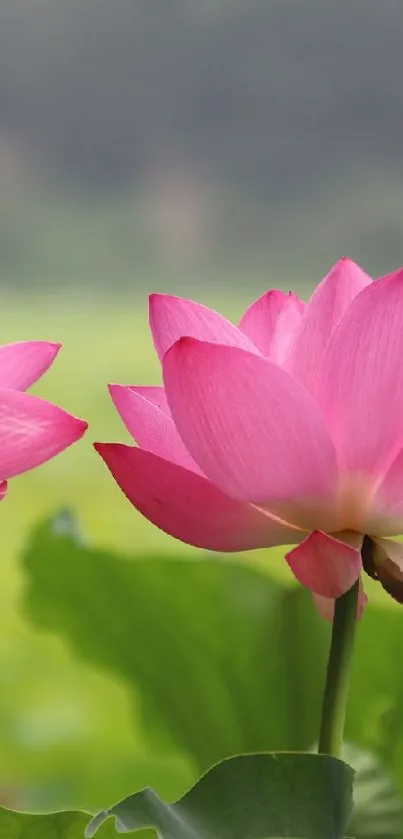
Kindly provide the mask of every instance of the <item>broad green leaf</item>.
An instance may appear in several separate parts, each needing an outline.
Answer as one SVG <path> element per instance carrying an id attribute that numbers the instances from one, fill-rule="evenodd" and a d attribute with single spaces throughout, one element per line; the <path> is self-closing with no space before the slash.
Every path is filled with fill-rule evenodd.
<path id="1" fill-rule="evenodd" d="M 29 814 L 16 812 L 0 807 L 0 839 L 84 839 L 85 831 L 90 817 L 87 813 L 79 812 L 65 812 L 45 814 Z M 103 824 L 99 832 L 98 839 L 116 839 L 116 832 L 112 820 Z M 140 833 L 137 839 L 155 839 L 154 831 L 146 831 Z"/>
<path id="2" fill-rule="evenodd" d="M 179 802 L 170 805 L 165 803 L 151 790 L 145 790 L 134 795 L 94 819 L 85 836 L 92 837 L 107 818 L 114 815 L 118 832 L 133 832 L 146 827 L 153 827 L 163 839 L 286 839 L 343 839 L 350 818 L 353 772 L 349 766 L 332 758 L 317 755 L 289 754 L 272 754 L 244 755 L 227 760 L 213 767 Z"/>
<path id="3" fill-rule="evenodd" d="M 228 755 L 265 750 L 307 749 L 317 736 L 328 628 L 319 624 L 309 596 L 300 597 L 253 568 L 228 560 L 221 562 L 211 555 L 189 560 L 137 558 L 132 561 L 85 546 L 63 520 L 39 528 L 24 557 L 28 580 L 26 601 L 30 615 L 39 626 L 61 633 L 91 662 L 116 672 L 128 683 L 141 707 L 150 748 L 180 748 L 193 759 L 198 774 Z"/>
<path id="4" fill-rule="evenodd" d="M 0 808 L 0 839 L 83 839 L 85 828 L 88 822 L 88 816 L 82 813 L 64 813 L 45 815 L 31 815 L 14 812 Z M 107 825 L 105 831 L 101 833 L 99 839 L 112 839 L 116 834 L 111 825 Z"/>

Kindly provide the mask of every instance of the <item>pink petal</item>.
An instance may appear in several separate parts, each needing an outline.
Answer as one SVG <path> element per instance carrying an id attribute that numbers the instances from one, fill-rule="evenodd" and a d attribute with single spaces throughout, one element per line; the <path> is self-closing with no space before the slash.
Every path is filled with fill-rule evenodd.
<path id="1" fill-rule="evenodd" d="M 250 340 L 235 326 L 218 313 L 200 304 L 182 298 L 160 294 L 151 294 L 149 301 L 149 312 L 150 326 L 156 350 L 161 360 L 165 353 L 179 338 L 186 336 L 192 337 L 205 341 L 244 348 L 251 352 L 259 354 L 258 350 Z"/>
<path id="2" fill-rule="evenodd" d="M 114 443 L 96 443 L 95 447 L 107 465 L 121 489 L 134 506 L 155 525 L 170 535 L 196 547 L 217 551 L 230 552 L 288 543 L 300 537 L 299 532 L 282 526 L 279 522 L 250 505 L 229 498 L 205 478 L 142 449 Z"/>
<path id="3" fill-rule="evenodd" d="M 109 384 L 109 391 L 113 401 L 119 413 L 129 432 L 135 437 L 136 430 L 133 424 L 133 410 L 135 416 L 138 411 L 138 405 L 141 400 L 160 410 L 166 415 L 170 416 L 170 412 L 164 388 L 160 386 L 129 386 L 117 384 Z"/>
<path id="4" fill-rule="evenodd" d="M 319 410 L 307 392 L 279 367 L 265 359 L 239 349 L 201 342 L 185 337 L 175 344 L 164 358 L 163 366 L 166 391 L 173 418 L 186 447 L 206 475 L 219 487 L 233 497 L 267 506 L 281 518 L 307 528 L 307 523 L 291 518 L 305 505 L 311 505 L 318 516 L 320 508 L 329 507 L 329 501 L 335 494 L 337 477 L 335 452 Z"/>
<path id="5" fill-rule="evenodd" d="M 29 341 L 9 344 L 0 346 L 0 387 L 5 387 L 23 391 L 32 385 L 51 365 L 61 346 L 60 344 L 43 341 Z"/>
<path id="6" fill-rule="evenodd" d="M 305 385 L 312 393 L 315 389 L 318 374 L 322 364 L 324 352 L 331 336 L 356 296 L 373 281 L 358 265 L 346 258 L 342 258 L 332 269 L 316 289 L 306 307 L 305 314 L 301 321 L 300 331 L 293 344 L 291 353 L 287 363 L 287 368 L 292 375 Z"/>
<path id="7" fill-rule="evenodd" d="M 193 471 L 200 472 L 199 468 L 187 451 L 175 427 L 166 399 L 164 388 L 160 387 L 136 387 L 116 385 L 110 385 L 109 389 L 114 403 L 126 426 L 140 447 L 159 456 L 183 466 Z"/>
<path id="8" fill-rule="evenodd" d="M 323 597 L 320 595 L 313 593 L 312 595 L 314 603 L 320 615 L 325 619 L 331 622 L 333 621 L 335 604 L 335 600 Z M 364 591 L 361 578 L 360 579 L 360 587 L 357 611 L 357 620 L 360 620 L 368 600 L 368 598 Z"/>
<path id="9" fill-rule="evenodd" d="M 354 583 L 360 575 L 362 563 L 359 549 L 320 532 L 314 530 L 301 544 L 286 555 L 287 562 L 298 581 L 313 592 L 326 598 L 337 598 L 346 592 Z"/>
<path id="10" fill-rule="evenodd" d="M 263 355 L 271 359 L 274 363 L 281 364 L 285 361 L 300 324 L 301 318 L 304 312 L 305 304 L 293 293 L 286 294 L 277 290 L 271 290 L 254 302 L 246 311 L 240 323 L 239 327 L 259 349 Z"/>
<path id="11" fill-rule="evenodd" d="M 403 445 L 403 270 L 376 281 L 362 291 L 354 301 L 332 337 L 326 352 L 318 383 L 317 398 L 325 414 L 337 451 L 341 468 L 349 473 L 364 476 L 377 485 L 381 482 Z"/>
<path id="12" fill-rule="evenodd" d="M 1 481 L 0 484 L 0 501 L 4 500 L 4 499 L 6 496 L 7 495 L 8 487 L 7 481 Z"/>
<path id="13" fill-rule="evenodd" d="M 318 594 L 312 593 L 312 598 L 315 606 L 321 617 L 330 622 L 334 621 L 333 620 L 334 614 L 335 600 L 330 598 L 324 597 Z"/>
<path id="14" fill-rule="evenodd" d="M 0 481 L 26 471 L 50 459 L 79 439 L 87 428 L 88 424 L 72 416 L 60 408 L 35 396 L 0 387 Z"/>

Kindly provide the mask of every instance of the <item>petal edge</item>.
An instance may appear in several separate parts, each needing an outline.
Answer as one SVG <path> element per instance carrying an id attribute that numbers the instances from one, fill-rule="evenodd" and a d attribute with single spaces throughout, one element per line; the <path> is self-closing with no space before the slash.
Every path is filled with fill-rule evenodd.
<path id="1" fill-rule="evenodd" d="M 137 510 L 159 528 L 175 538 L 199 548 L 223 552 L 237 552 L 261 547 L 286 544 L 300 536 L 298 532 L 292 531 L 253 507 L 228 497 L 205 478 L 142 449 L 117 443 L 95 443 L 94 447 L 106 464 L 122 491 Z"/>

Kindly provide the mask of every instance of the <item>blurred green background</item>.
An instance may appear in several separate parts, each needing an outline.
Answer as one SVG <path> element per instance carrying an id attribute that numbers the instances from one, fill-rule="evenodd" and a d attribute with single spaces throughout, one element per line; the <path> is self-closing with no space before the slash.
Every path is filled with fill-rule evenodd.
<path id="1" fill-rule="evenodd" d="M 220 666 L 207 677 L 221 717 L 208 729 L 208 708 L 194 699 L 209 694 L 202 678 L 205 658 L 222 661 L 211 630 L 231 565 L 219 566 L 194 639 L 170 584 L 171 561 L 183 557 L 195 563 L 202 555 L 166 537 L 142 519 L 123 498 L 91 446 L 91 440 L 128 439 L 107 393 L 107 383 L 159 383 L 160 377 L 147 326 L 147 294 L 153 290 L 182 294 L 212 305 L 236 321 L 248 303 L 269 287 L 293 288 L 304 297 L 343 253 L 355 258 L 375 277 L 403 263 L 403 218 L 401 45 L 403 9 L 400 3 L 357 0 L 349 6 L 309 0 L 233 1 L 223 0 L 15 0 L 0 5 L 0 283 L 3 342 L 39 338 L 64 341 L 65 349 L 36 391 L 91 422 L 87 438 L 53 462 L 12 482 L 8 499 L 1 505 L 2 567 L 0 594 L 0 799 L 16 807 L 100 806 L 148 782 L 167 796 L 181 793 L 206 761 L 260 741 L 257 733 L 266 730 L 263 746 L 310 745 L 315 735 L 312 719 L 299 719 L 306 675 L 303 653 L 292 662 L 285 650 L 317 643 L 302 638 L 294 606 L 284 621 L 284 684 L 299 697 L 274 744 L 275 729 L 252 728 L 253 714 L 265 715 L 264 706 L 242 711 L 252 661 L 262 668 L 260 629 L 240 655 L 238 677 Z M 108 565 L 109 605 L 101 570 L 88 581 L 75 566 L 76 596 L 67 596 L 68 561 L 61 568 L 58 588 L 58 549 L 48 556 L 40 578 L 36 565 L 21 559 L 36 524 L 66 506 L 77 510 L 80 526 L 91 544 L 120 551 L 128 560 L 156 568 L 160 600 L 154 601 L 146 572 L 139 573 L 133 609 L 148 606 L 137 637 L 135 620 L 114 635 L 113 620 L 121 608 L 123 558 Z M 370 663 L 356 682 L 357 699 L 350 728 L 351 740 L 380 754 L 403 792 L 399 758 L 403 744 L 397 711 L 403 697 L 398 622 L 390 630 L 393 646 L 386 673 Z M 280 607 L 267 614 L 256 599 L 260 576 L 269 601 L 279 581 L 292 584 L 280 551 L 245 557 L 253 576 L 249 605 L 239 596 L 245 579 L 232 581 L 234 610 L 267 621 L 267 634 Z M 166 630 L 182 618 L 184 634 L 172 632 L 171 674 L 154 694 L 133 651 L 149 646 L 159 658 L 149 638 Z M 372 586 L 377 607 L 362 629 L 361 656 L 374 647 L 379 627 L 398 620 L 395 608 Z M 178 688 L 194 710 L 187 721 L 186 736 L 168 712 Z M 307 705 L 317 702 L 323 675 L 323 649 L 308 689 Z M 94 640 L 91 620 L 75 631 L 79 616 L 89 611 L 98 591 L 101 608 Z M 231 714 L 240 716 L 214 750 L 199 754 L 204 739 L 212 745 Z M 282 711 L 283 695 L 266 673 L 263 689 L 278 699 L 273 718 Z M 189 571 L 181 568 L 174 577 L 180 581 Z M 203 626 L 210 645 L 202 649 Z M 229 693 L 234 704 L 219 703 Z M 311 636 L 322 632 L 314 622 Z"/>

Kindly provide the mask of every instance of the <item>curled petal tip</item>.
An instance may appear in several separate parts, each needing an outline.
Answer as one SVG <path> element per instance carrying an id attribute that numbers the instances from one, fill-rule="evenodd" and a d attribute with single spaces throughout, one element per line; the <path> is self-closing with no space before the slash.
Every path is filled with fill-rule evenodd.
<path id="1" fill-rule="evenodd" d="M 202 343 L 200 340 L 194 337 L 185 335 L 178 338 L 178 339 L 173 345 L 173 346 L 180 347 L 184 347 Z"/>
<path id="2" fill-rule="evenodd" d="M 111 397 L 114 402 L 114 394 L 122 389 L 123 389 L 124 386 L 120 384 L 116 383 L 109 383 L 108 386 L 108 390 Z"/>
<path id="3" fill-rule="evenodd" d="M 63 348 L 63 344 L 60 342 L 52 342 L 51 345 L 53 349 L 53 360 L 58 356 L 60 352 Z"/>
<path id="4" fill-rule="evenodd" d="M 77 418 L 75 418 L 78 426 L 80 428 L 81 432 L 81 434 L 83 434 L 87 431 L 89 427 L 89 423 L 87 421 Z"/>
<path id="5" fill-rule="evenodd" d="M 52 362 L 64 345 L 60 342 L 48 341 L 39 341 L 37 342 L 32 342 L 32 344 L 36 343 L 38 347 L 42 346 L 42 348 L 47 350 L 52 357 Z"/>
<path id="6" fill-rule="evenodd" d="M 93 442 L 93 447 L 102 458 L 103 456 L 103 451 L 108 448 L 110 444 L 101 442 Z"/>
<path id="7" fill-rule="evenodd" d="M 51 366 L 61 347 L 60 343 L 41 340 L 36 341 L 22 341 L 6 344 L 0 346 L 0 386 L 10 388 L 14 390 L 24 391 L 37 381 Z"/>
<path id="8" fill-rule="evenodd" d="M 150 317 L 152 314 L 152 312 L 155 306 L 159 304 L 157 303 L 162 299 L 169 296 L 159 292 L 151 292 L 148 297 L 148 302 Z"/>
<path id="9" fill-rule="evenodd" d="M 129 393 L 130 394 L 132 390 L 132 386 L 125 385 L 118 383 L 109 383 L 108 388 L 109 394 L 114 404 L 118 411 L 121 415 L 120 404 L 122 397 Z"/>
<path id="10" fill-rule="evenodd" d="M 206 341 L 202 341 L 196 338 L 189 336 L 181 336 L 164 352 L 161 360 L 164 363 L 168 357 L 174 356 L 176 353 L 181 352 L 192 347 L 193 346 L 201 344 L 207 344 L 211 342 Z"/>
<path id="11" fill-rule="evenodd" d="M 48 461 L 80 439 L 88 428 L 88 423 L 74 416 L 60 407 L 33 395 L 2 387 L 0 393 L 0 478 L 5 479 L 13 477 L 36 467 Z"/>
<path id="12" fill-rule="evenodd" d="M 87 421 L 83 420 L 72 415 L 69 415 L 71 429 L 72 431 L 72 442 L 78 441 L 86 432 L 88 430 L 89 424 Z"/>

